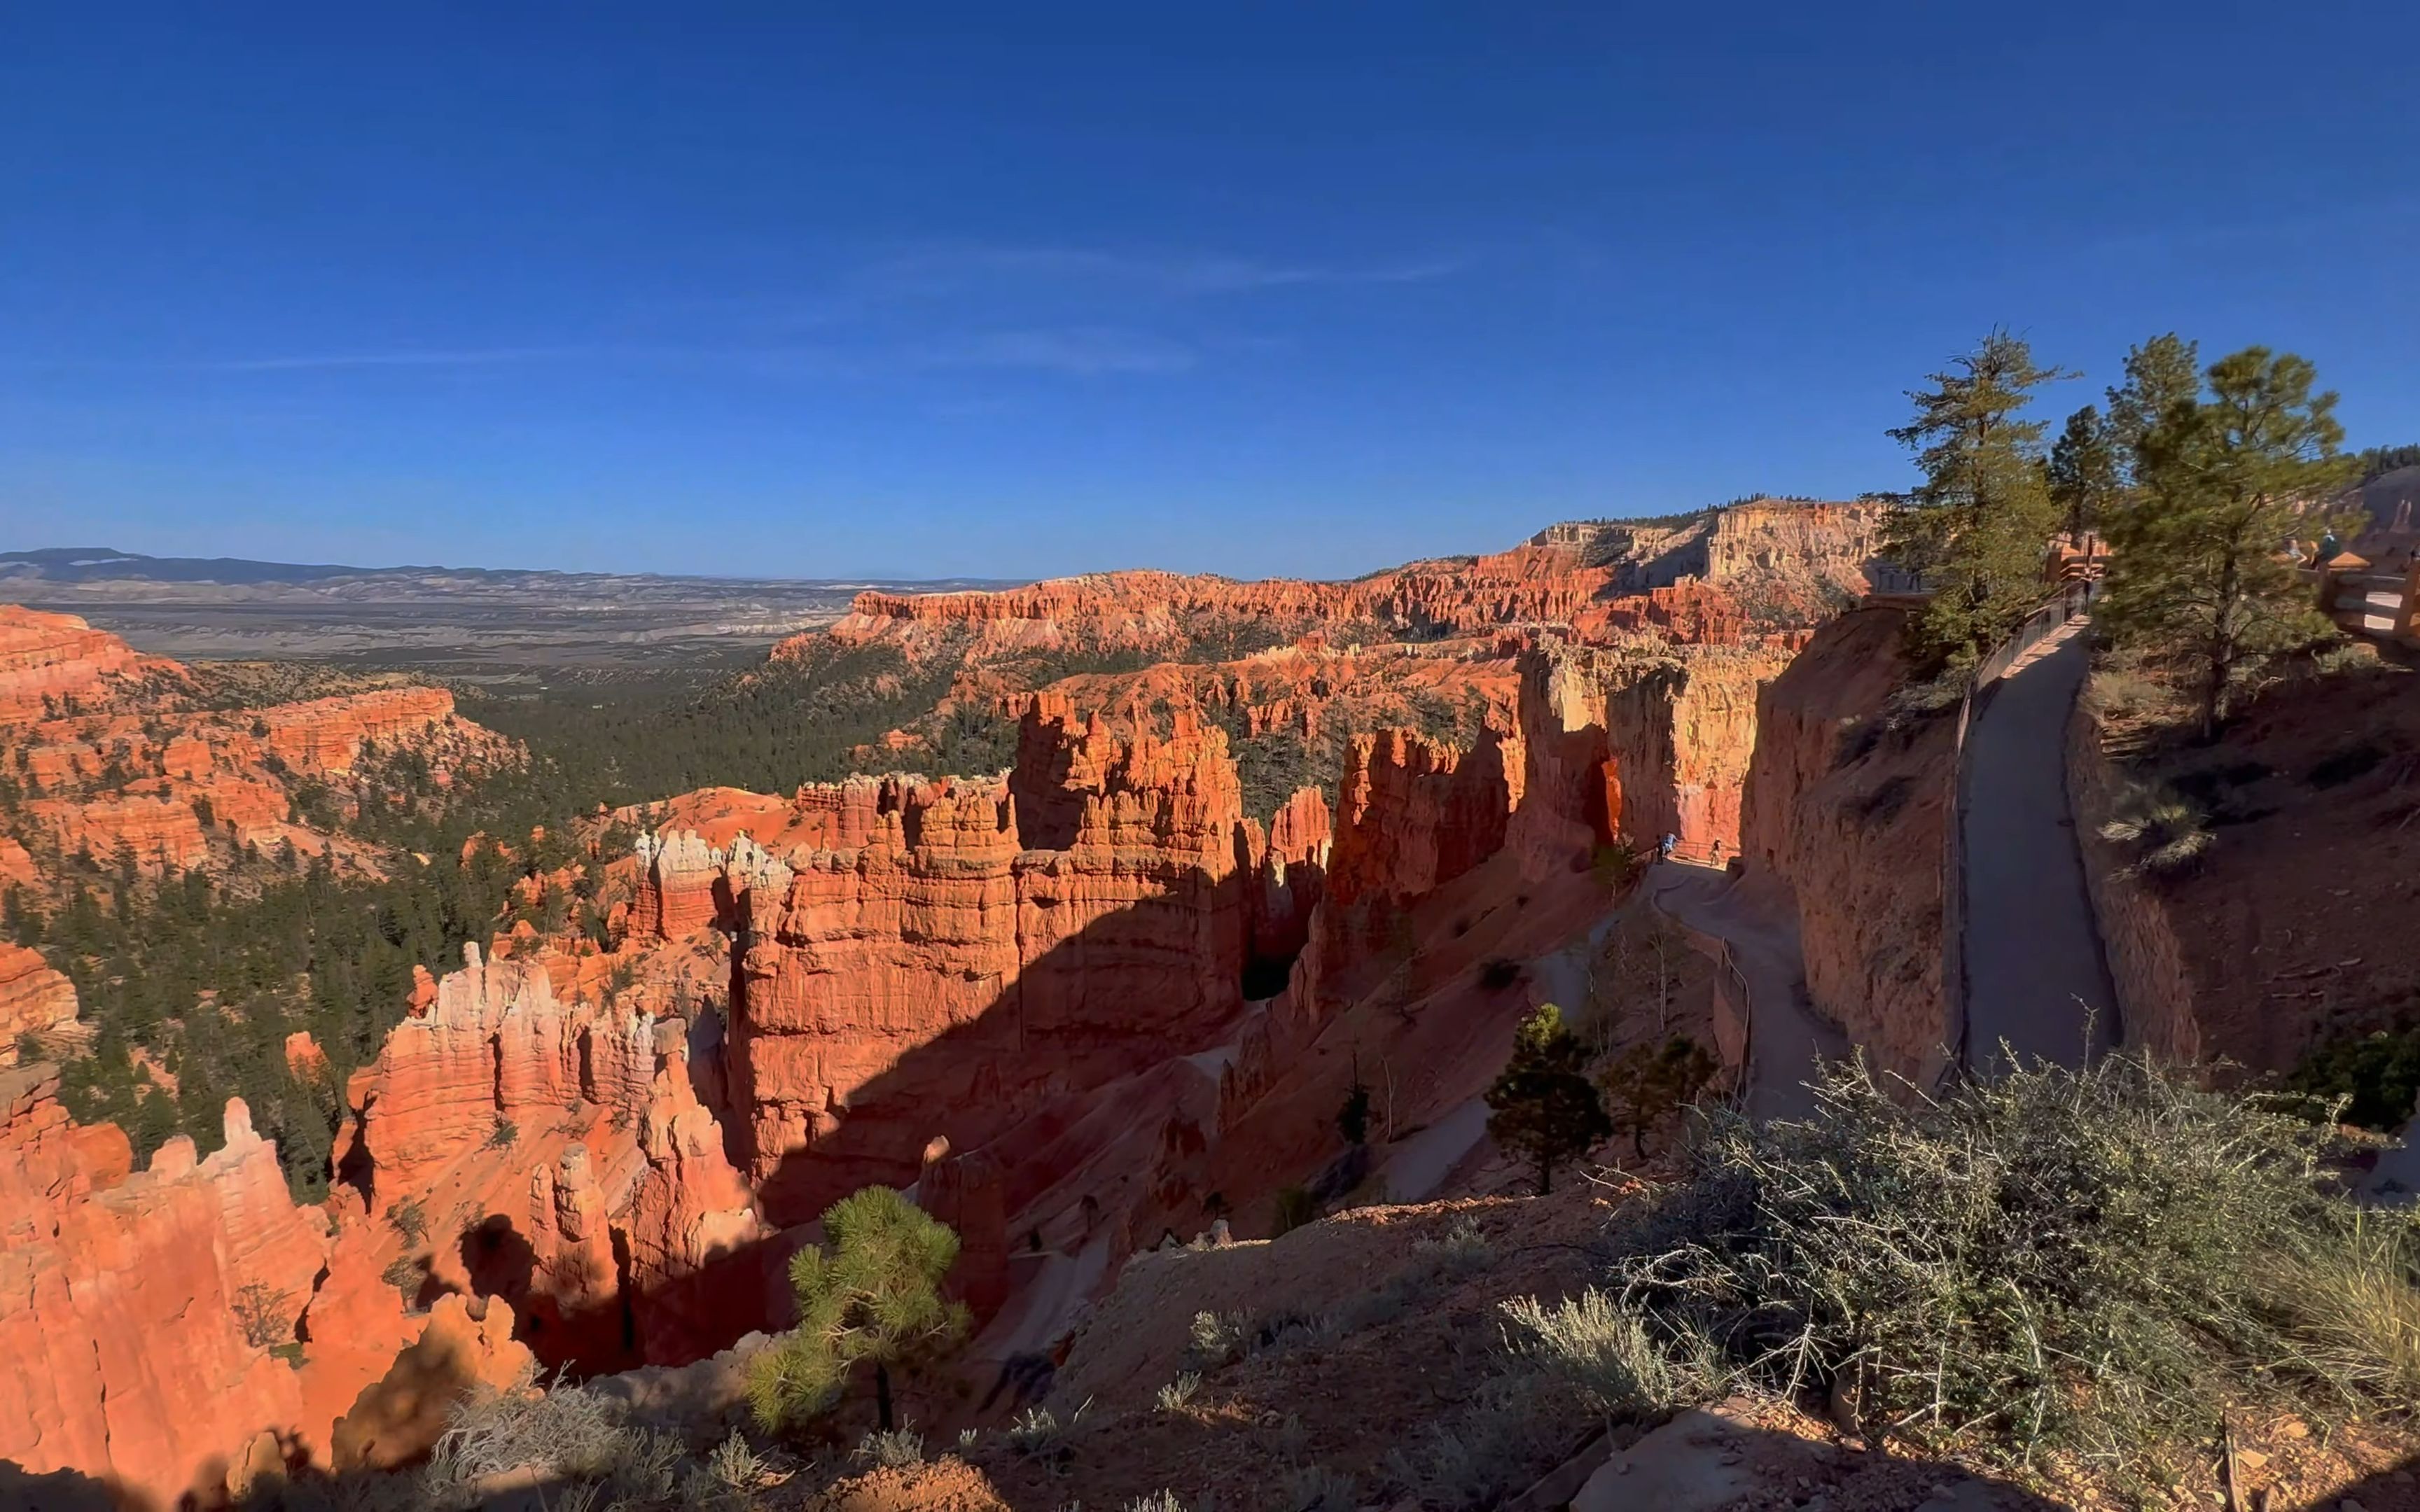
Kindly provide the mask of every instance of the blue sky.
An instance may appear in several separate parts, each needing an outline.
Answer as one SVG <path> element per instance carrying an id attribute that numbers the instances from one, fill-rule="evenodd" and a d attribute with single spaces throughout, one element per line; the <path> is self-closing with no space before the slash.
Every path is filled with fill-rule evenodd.
<path id="1" fill-rule="evenodd" d="M 13 6 L 0 22 L 0 545 L 105 544 L 159 553 L 726 573 L 1038 576 L 1126 565 L 1345 576 L 1422 554 L 1497 548 L 1563 517 L 1665 512 L 1759 490 L 1837 495 L 1906 483 L 1901 392 L 1997 322 L 2087 377 L 2053 393 L 2052 418 L 2099 394 L 2131 341 L 2174 327 L 2215 351 L 2260 341 L 2316 360 L 2357 445 L 2420 440 L 2420 8 L 2406 4 L 2030 6 L 819 5 L 352 8 Z"/>

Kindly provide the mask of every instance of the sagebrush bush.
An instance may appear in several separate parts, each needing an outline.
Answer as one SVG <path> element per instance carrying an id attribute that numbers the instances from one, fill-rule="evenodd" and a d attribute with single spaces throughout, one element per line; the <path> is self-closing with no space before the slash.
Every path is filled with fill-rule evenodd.
<path id="1" fill-rule="evenodd" d="M 722 1487 L 736 1491 L 761 1485 L 768 1473 L 764 1460 L 736 1427 L 709 1455 L 706 1472 Z"/>
<path id="2" fill-rule="evenodd" d="M 2137 1056 L 2111 1056 L 2083 1072 L 2033 1066 L 1930 1100 L 1902 1086 L 1900 1103 L 1859 1064 L 1827 1072 L 1810 1117 L 1761 1126 L 1718 1110 L 1691 1153 L 1691 1170 L 1621 1233 L 1613 1280 L 1620 1301 L 1671 1338 L 1702 1337 L 1749 1381 L 1781 1392 L 1846 1382 L 1867 1427 L 1924 1447 L 2017 1462 L 2052 1451 L 2120 1476 L 2175 1461 L 2178 1448 L 2206 1435 L 2226 1403 L 2288 1396 L 2316 1411 L 2382 1398 L 2378 1383 L 2393 1368 L 2376 1336 L 2281 1304 L 2280 1278 L 2317 1271 L 2367 1276 L 2356 1209 L 2335 1191 L 2321 1160 L 2333 1134 L 2256 1097 L 2211 1093 Z M 2379 1303 L 2349 1300 L 2338 1310 L 2374 1316 Z"/>
<path id="3" fill-rule="evenodd" d="M 1416 1241 L 1412 1247 L 1412 1262 L 1406 1273 L 1422 1284 L 1452 1283 L 1485 1270 L 1495 1260 L 1494 1249 L 1470 1217 L 1461 1217 L 1437 1238 Z"/>
<path id="4" fill-rule="evenodd" d="M 1007 1430 L 1009 1441 L 1019 1454 L 1031 1457 L 1044 1452 L 1055 1443 L 1062 1430 L 1054 1412 L 1047 1407 L 1035 1406 L 1027 1409 L 1015 1419 Z"/>
<path id="5" fill-rule="evenodd" d="M 550 1388 L 541 1389 L 533 1370 L 525 1370 L 520 1379 L 505 1390 L 482 1389 L 458 1405 L 451 1413 L 448 1427 L 432 1451 L 428 1468 L 433 1483 L 461 1483 L 524 1469 L 555 1478 L 577 1480 L 609 1477 L 630 1455 L 637 1433 L 627 1422 L 620 1404 L 578 1383 L 566 1383 L 559 1374 Z"/>
<path id="6" fill-rule="evenodd" d="M 1156 1393 L 1157 1407 L 1166 1412 L 1177 1412 L 1187 1406 L 1200 1389 L 1202 1379 L 1198 1373 L 1187 1371 L 1181 1373 L 1171 1381 L 1161 1386 Z"/>
<path id="7" fill-rule="evenodd" d="M 1507 1349 L 1575 1388 L 1594 1411 L 1606 1415 L 1662 1413 L 1686 1398 L 1710 1396 L 1716 1382 L 1701 1381 L 1666 1344 L 1642 1310 L 1592 1288 L 1573 1298 L 1549 1305 L 1533 1297 L 1513 1298 L 1501 1304 Z"/>
<path id="8" fill-rule="evenodd" d="M 1359 1502 L 1359 1485 L 1352 1475 L 1324 1465 L 1291 1467 L 1281 1481 L 1281 1504 L 1297 1512 L 1357 1512 Z"/>
<path id="9" fill-rule="evenodd" d="M 1248 1350 L 1257 1326 L 1251 1313 L 1242 1310 L 1219 1312 L 1197 1311 L 1190 1324 L 1189 1340 L 1193 1357 L 1202 1368 L 1213 1369 L 1240 1360 Z"/>
<path id="10" fill-rule="evenodd" d="M 1411 1442 L 1389 1452 L 1386 1469 L 1392 1490 L 1442 1512 L 1468 1512 L 1499 1506 L 1575 1448 L 1568 1433 L 1576 1405 L 1563 1399 L 1565 1391 L 1542 1373 L 1521 1372 L 1491 1380 L 1461 1405 L 1422 1425 Z"/>
<path id="11" fill-rule="evenodd" d="M 862 1434 L 851 1456 L 860 1462 L 884 1468 L 902 1469 L 922 1465 L 924 1460 L 924 1443 L 922 1435 L 904 1426 L 892 1430 L 871 1430 Z"/>

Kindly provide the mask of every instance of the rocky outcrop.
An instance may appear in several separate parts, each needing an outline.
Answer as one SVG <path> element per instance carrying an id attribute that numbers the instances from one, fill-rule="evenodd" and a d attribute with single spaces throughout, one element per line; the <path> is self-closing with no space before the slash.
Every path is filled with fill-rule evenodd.
<path id="1" fill-rule="evenodd" d="M 362 1382 L 346 1379 L 344 1360 L 311 1361 L 302 1322 L 335 1240 L 328 1214 L 292 1204 L 273 1149 L 255 1133 L 242 1102 L 227 1104 L 224 1147 L 203 1160 L 181 1135 L 163 1144 L 145 1171 L 128 1174 L 122 1134 L 74 1127 L 57 1106 L 48 1067 L 0 1073 L 8 1123 L 0 1133 L 0 1222 L 8 1231 L 0 1260 L 0 1457 L 37 1472 L 70 1467 L 106 1476 L 134 1493 L 165 1503 L 191 1489 L 214 1497 L 246 1444 L 265 1430 L 307 1449 L 325 1445 L 331 1421 Z M 277 1345 L 296 1345 L 301 1367 L 268 1352 Z"/>
<path id="2" fill-rule="evenodd" d="M 0 724 L 28 721 L 62 708 L 68 701 L 87 702 L 101 707 L 136 689 L 147 679 L 181 680 L 182 669 L 171 661 L 140 656 L 116 636 L 94 629 L 75 616 L 0 605 Z"/>
<path id="3" fill-rule="evenodd" d="M 0 943 L 0 1068 L 16 1064 L 18 1041 L 27 1033 L 43 1036 L 69 1028 L 75 1024 L 78 1005 L 73 984 L 63 975 L 50 967 L 39 952 L 21 946 Z"/>
<path id="4" fill-rule="evenodd" d="M 537 1364 L 529 1349 L 516 1339 L 514 1311 L 500 1299 L 451 1295 L 438 1300 L 420 1335 L 378 1380 L 365 1387 L 333 1430 L 333 1464 L 339 1470 L 387 1470 L 425 1457 L 447 1428 L 452 1407 L 478 1391 L 525 1390 Z"/>
<path id="5" fill-rule="evenodd" d="M 1512 798 L 1500 739 L 1492 733 L 1468 752 L 1439 746 L 1405 730 L 1357 737 L 1350 748 L 1341 793 L 1326 889 L 1341 909 L 1369 898 L 1397 901 L 1419 897 L 1466 872 L 1503 846 Z"/>
<path id="6" fill-rule="evenodd" d="M 1006 1182 L 997 1161 L 981 1151 L 951 1156 L 945 1141 L 936 1140 L 918 1182 L 918 1201 L 923 1211 L 956 1232 L 960 1244 L 958 1259 L 949 1277 L 951 1288 L 981 1322 L 998 1312 L 1009 1292 L 1006 1221 Z"/>
<path id="7" fill-rule="evenodd" d="M 1120 572 L 1052 580 L 1009 591 L 925 594 L 863 593 L 828 636 L 838 644 L 891 643 L 919 656 L 949 648 L 970 656 L 1076 647 L 1144 649 L 1174 656 L 1206 642 L 1233 641 L 1239 628 L 1286 640 L 1328 628 L 1363 625 L 1417 637 L 1481 634 L 1503 625 L 1571 624 L 1590 632 L 1658 625 L 1699 640 L 1812 623 L 1863 591 L 1886 505 L 1758 500 L 1662 526 L 1601 520 L 1555 526 L 1510 551 L 1465 559 L 1417 563 L 1349 582 L 1255 581 L 1150 572 Z M 776 659 L 804 655 L 817 639 L 809 635 L 777 647 Z"/>
<path id="8" fill-rule="evenodd" d="M 458 716 L 451 693 L 431 687 L 389 687 L 254 708 L 213 707 L 189 671 L 175 662 L 136 656 L 124 642 L 72 619 L 0 607 L 0 727 L 7 727 L 10 779 L 23 796 L 0 815 L 0 868 L 39 892 L 57 879 L 32 864 L 31 852 L 86 853 L 104 864 L 129 853 L 146 872 L 194 869 L 209 864 L 214 847 L 281 848 L 372 866 L 371 852 L 341 843 L 341 833 L 370 789 L 360 776 L 365 750 L 411 750 L 427 764 L 429 777 L 442 786 L 459 767 L 488 766 L 516 759 L 510 744 Z"/>
<path id="9" fill-rule="evenodd" d="M 695 830 L 671 829 L 642 834 L 636 845 L 637 877 L 628 927 L 644 939 L 674 941 L 708 926 L 736 932 L 742 918 L 739 900 L 759 887 L 778 894 L 791 882 L 788 870 L 741 830 L 724 846 L 712 845 Z M 794 825 L 812 823 L 807 816 L 819 812 L 814 800 L 803 793 L 785 818 Z"/>
<path id="10" fill-rule="evenodd" d="M 1589 865 L 1595 847 L 1619 838 L 1642 853 L 1673 833 L 1684 856 L 1720 861 L 1739 853 L 1742 793 L 1758 736 L 1758 691 L 1791 663 L 1788 651 L 1763 647 L 1577 646 L 1551 642 L 1524 656 L 1520 738 L 1525 763 L 1511 839 L 1531 875 Z"/>
<path id="11" fill-rule="evenodd" d="M 46 825 L 59 850 L 69 853 L 84 852 L 104 863 L 123 851 L 147 869 L 189 868 L 206 859 L 209 852 L 197 816 L 191 804 L 156 796 L 132 795 L 86 800 L 43 799 L 27 806 L 31 817 Z"/>
<path id="12" fill-rule="evenodd" d="M 1877 608 L 1848 614 L 1818 633 L 1804 654 L 1766 689 L 1759 713 L 1754 760 L 1745 783 L 1742 841 L 1748 867 L 1786 883 L 1795 903 L 1808 994 L 1817 1011 L 1841 1027 L 1881 1068 L 1930 1087 L 1959 1041 L 1942 981 L 1947 825 L 1952 822 L 1955 712 L 1891 717 L 1884 705 L 1906 674 L 1900 653 L 1903 610 Z"/>
<path id="13" fill-rule="evenodd" d="M 1180 716 L 1170 736 L 1113 733 L 1097 718 L 1082 726 L 1029 716 L 1061 748 L 1046 760 L 1038 751 L 1008 779 L 863 779 L 801 790 L 798 822 L 782 838 L 792 876 L 785 893 L 751 886 L 734 997 L 734 1099 L 748 1110 L 752 1173 L 775 1221 L 798 1223 L 858 1185 L 912 1181 L 934 1134 L 963 1149 L 982 1144 L 1046 1089 L 1092 1085 L 1206 1043 L 1239 1009 L 1249 929 L 1243 873 L 1249 851 L 1223 733 Z M 1028 825 L 1060 845 L 1029 840 Z"/>
<path id="14" fill-rule="evenodd" d="M 768 1321 L 766 1277 L 779 1270 L 760 1249 L 774 1232 L 759 1213 L 753 1192 L 726 1156 L 724 1132 L 712 1113 L 695 1100 L 686 1064 L 675 1048 L 661 1060 L 647 1110 L 640 1122 L 640 1143 L 646 1164 L 626 1219 L 618 1227 L 628 1258 L 632 1314 L 642 1357 L 651 1364 L 688 1364 Z"/>
<path id="15" fill-rule="evenodd" d="M 349 773 L 369 742 L 416 741 L 456 717 L 453 694 L 442 688 L 414 687 L 333 697 L 268 707 L 255 714 L 256 725 L 267 727 L 260 737 L 270 754 L 308 772 Z"/>
<path id="16" fill-rule="evenodd" d="M 502 1297 L 520 1314 L 543 1359 L 598 1367 L 623 1363 L 683 1364 L 763 1321 L 762 1257 L 750 1252 L 770 1234 L 725 1149 L 724 1130 L 696 1097 L 688 1061 L 689 1026 L 629 1008 L 558 1000 L 543 961 L 485 959 L 471 947 L 465 969 L 446 975 L 392 1032 L 376 1064 L 357 1074 L 349 1094 L 359 1132 L 346 1164 L 383 1217 L 411 1203 L 427 1213 L 438 1236 L 428 1269 L 436 1286 Z"/>

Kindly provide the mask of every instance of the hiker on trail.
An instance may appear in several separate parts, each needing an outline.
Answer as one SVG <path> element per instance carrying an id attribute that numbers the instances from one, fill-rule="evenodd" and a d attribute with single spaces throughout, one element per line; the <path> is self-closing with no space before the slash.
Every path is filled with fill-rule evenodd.
<path id="1" fill-rule="evenodd" d="M 1678 844 L 1678 836 L 1668 832 L 1658 843 L 1658 860 L 1668 862 L 1672 859 Z"/>

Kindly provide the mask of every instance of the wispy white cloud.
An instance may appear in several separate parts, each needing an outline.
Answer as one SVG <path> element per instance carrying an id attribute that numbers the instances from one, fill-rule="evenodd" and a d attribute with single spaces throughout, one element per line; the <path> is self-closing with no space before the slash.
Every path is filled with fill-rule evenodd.
<path id="1" fill-rule="evenodd" d="M 861 274 L 875 293 L 894 297 L 933 296 L 977 291 L 1007 283 L 1070 285 L 1094 291 L 1190 298 L 1247 293 L 1290 286 L 1411 284 L 1450 276 L 1466 266 L 1466 258 L 1435 257 L 1364 265 L 1330 265 L 1278 261 L 1204 252 L 1126 252 L 1075 246 L 966 243 L 936 243 L 903 248 L 870 261 Z"/>
<path id="2" fill-rule="evenodd" d="M 667 359 L 703 354 L 687 349 L 581 345 L 447 348 L 411 347 L 187 359 L 8 359 L 0 364 L 17 370 L 179 374 L 238 374 L 394 368 L 466 368 L 587 361 Z"/>
<path id="3" fill-rule="evenodd" d="M 1026 369 L 1091 377 L 1110 374 L 1169 374 L 1188 370 L 1197 364 L 1200 353 L 1191 346 L 1148 332 L 1109 328 L 1072 327 L 990 332 L 926 346 L 916 354 L 916 365 L 948 368 Z"/>
<path id="4" fill-rule="evenodd" d="M 237 373 L 398 367 L 473 367 L 577 361 L 613 355 L 613 349 L 589 347 L 526 347 L 481 348 L 438 349 L 405 348 L 386 351 L 362 351 L 210 360 L 161 365 L 191 371 Z"/>

